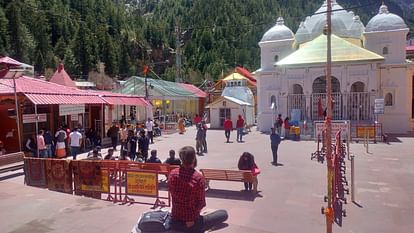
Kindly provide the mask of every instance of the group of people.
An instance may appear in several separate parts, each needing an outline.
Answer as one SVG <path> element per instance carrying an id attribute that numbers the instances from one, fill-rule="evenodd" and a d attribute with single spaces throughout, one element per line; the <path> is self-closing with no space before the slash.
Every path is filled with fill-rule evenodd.
<path id="1" fill-rule="evenodd" d="M 66 149 L 69 145 L 70 149 L 70 152 L 75 160 L 80 151 L 83 137 L 79 127 L 75 128 L 71 131 L 69 128 L 61 126 L 54 135 L 48 130 L 43 129 L 38 132 L 36 136 L 29 136 L 26 141 L 24 145 L 24 150 L 33 154 L 33 156 L 43 158 L 62 158 L 66 156 Z"/>
<path id="2" fill-rule="evenodd" d="M 219 210 L 211 213 L 205 216 L 201 216 L 201 210 L 206 206 L 205 193 L 205 180 L 202 174 L 194 169 L 197 167 L 197 161 L 196 152 L 194 148 L 190 146 L 185 146 L 179 150 L 179 155 L 182 162 L 182 166 L 170 172 L 168 180 L 168 187 L 172 198 L 171 225 L 172 229 L 182 232 L 186 232 L 201 233 L 215 225 L 226 220 L 228 216 L 226 210 Z M 247 170 L 252 172 L 254 178 L 252 183 L 244 183 L 245 191 L 258 192 L 257 188 L 258 184 L 257 175 L 261 172 L 254 160 L 254 156 L 248 152 L 244 152 L 240 157 L 238 163 L 238 168 L 241 170 Z"/>
<path id="3" fill-rule="evenodd" d="M 140 156 L 131 156 L 131 153 L 127 151 L 120 153 L 120 156 L 115 156 L 114 153 L 114 149 L 110 148 L 105 156 L 102 155 L 100 147 L 95 147 L 92 151 L 88 153 L 86 160 L 125 160 L 142 162 L 151 163 L 162 163 L 162 162 L 158 156 L 158 154 L 157 150 L 153 149 L 150 153 L 150 157 L 146 159 L 144 157 Z M 164 161 L 164 163 L 172 165 L 181 165 L 181 160 L 175 156 L 175 151 L 170 149 L 168 158 Z M 131 148 L 132 144 L 128 145 L 126 146 L 130 148 Z M 131 133 L 130 136 L 132 135 Z M 131 136 L 134 137 L 136 136 Z M 130 143 L 132 142 L 127 142 Z"/>
<path id="4" fill-rule="evenodd" d="M 238 115 L 238 118 L 236 122 L 237 138 L 237 142 L 243 142 L 243 136 L 244 132 L 245 122 L 244 118 L 240 115 Z M 226 118 L 223 125 L 225 133 L 226 141 L 228 143 L 230 143 L 230 139 L 231 131 L 233 131 L 233 123 L 231 119 L 230 118 Z"/>
<path id="5" fill-rule="evenodd" d="M 280 114 L 279 113 L 274 123 L 274 127 L 279 135 L 282 135 L 282 127 L 284 130 L 284 138 L 287 139 L 289 138 L 290 130 L 291 124 L 290 126 L 289 119 L 290 121 L 289 117 L 287 117 L 284 119 L 282 119 L 282 115 Z"/>

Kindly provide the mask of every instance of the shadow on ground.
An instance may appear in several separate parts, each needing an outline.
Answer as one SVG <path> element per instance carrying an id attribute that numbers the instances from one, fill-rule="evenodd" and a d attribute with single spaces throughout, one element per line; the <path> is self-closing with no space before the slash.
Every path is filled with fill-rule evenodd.
<path id="1" fill-rule="evenodd" d="M 241 191 L 235 191 L 216 189 L 210 189 L 206 191 L 206 197 L 213 198 L 230 199 L 234 200 L 249 201 L 253 201 L 257 198 L 261 198 L 263 196 L 259 193 L 255 194 L 251 192 Z"/>

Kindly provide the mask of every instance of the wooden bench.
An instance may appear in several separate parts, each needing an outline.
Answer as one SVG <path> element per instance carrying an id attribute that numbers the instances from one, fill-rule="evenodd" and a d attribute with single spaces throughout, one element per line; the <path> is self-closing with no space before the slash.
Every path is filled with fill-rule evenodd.
<path id="1" fill-rule="evenodd" d="M 143 170 L 156 171 L 160 174 L 167 175 L 171 172 L 170 171 L 174 169 L 179 167 L 180 166 L 176 166 L 162 163 L 131 163 L 130 166 L 132 168 L 138 168 Z"/>
<path id="2" fill-rule="evenodd" d="M 242 182 L 246 182 L 253 183 L 254 179 L 253 175 L 251 171 L 232 170 L 212 169 L 200 169 L 200 170 L 204 177 L 206 181 L 206 189 L 210 189 L 209 181 L 212 180 L 227 181 Z"/>
<path id="3" fill-rule="evenodd" d="M 12 171 L 20 169 L 24 167 L 24 153 L 22 152 L 18 152 L 14 153 L 3 155 L 0 156 L 0 173 L 9 172 L 7 171 Z"/>

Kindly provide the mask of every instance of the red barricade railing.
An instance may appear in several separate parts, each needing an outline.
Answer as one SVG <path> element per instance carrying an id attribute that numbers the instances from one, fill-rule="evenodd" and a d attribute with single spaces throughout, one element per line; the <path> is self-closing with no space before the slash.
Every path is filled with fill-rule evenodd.
<path id="1" fill-rule="evenodd" d="M 167 195 L 161 196 L 159 184 L 159 174 L 168 176 L 171 170 L 178 167 L 165 164 L 140 163 L 131 161 L 122 161 L 98 160 L 94 161 L 86 160 L 72 160 L 29 158 L 25 158 L 25 177 L 27 184 L 39 187 L 47 187 L 51 190 L 63 192 L 78 195 L 82 195 L 114 202 L 155 204 L 153 206 L 170 206 L 171 202 L 170 193 L 166 190 Z M 152 203 L 134 200 L 137 197 L 154 197 L 156 202 Z M 166 202 L 160 200 L 167 200 L 167 204 Z"/>

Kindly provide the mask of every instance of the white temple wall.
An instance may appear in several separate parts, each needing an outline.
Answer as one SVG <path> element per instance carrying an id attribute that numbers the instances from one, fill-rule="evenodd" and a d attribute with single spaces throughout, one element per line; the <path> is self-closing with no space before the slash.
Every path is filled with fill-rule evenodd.
<path id="1" fill-rule="evenodd" d="M 403 29 L 399 30 L 383 32 L 372 32 L 364 33 L 365 41 L 365 48 L 382 56 L 385 58 L 384 64 L 401 64 L 405 63 L 406 55 L 405 48 L 406 50 L 406 36 L 408 32 L 408 29 Z"/>
<path id="2" fill-rule="evenodd" d="M 386 105 L 384 111 L 384 115 L 379 115 L 378 121 L 383 124 L 383 129 L 385 133 L 405 133 L 411 130 L 410 118 L 411 112 L 411 91 L 407 82 L 407 68 L 403 67 L 397 68 L 396 67 L 392 68 L 388 66 L 389 70 L 387 67 L 382 67 L 381 72 L 381 86 L 380 97 L 384 97 L 386 100 Z M 392 105 L 387 106 L 387 94 L 391 94 L 392 98 Z"/>
<path id="3" fill-rule="evenodd" d="M 282 59 L 294 51 L 293 48 L 294 39 L 289 39 L 289 40 L 285 40 L 266 42 L 260 42 L 259 45 L 261 48 L 261 70 L 264 71 L 274 71 L 274 66 L 277 61 L 274 56 L 278 56 L 278 60 Z"/>

